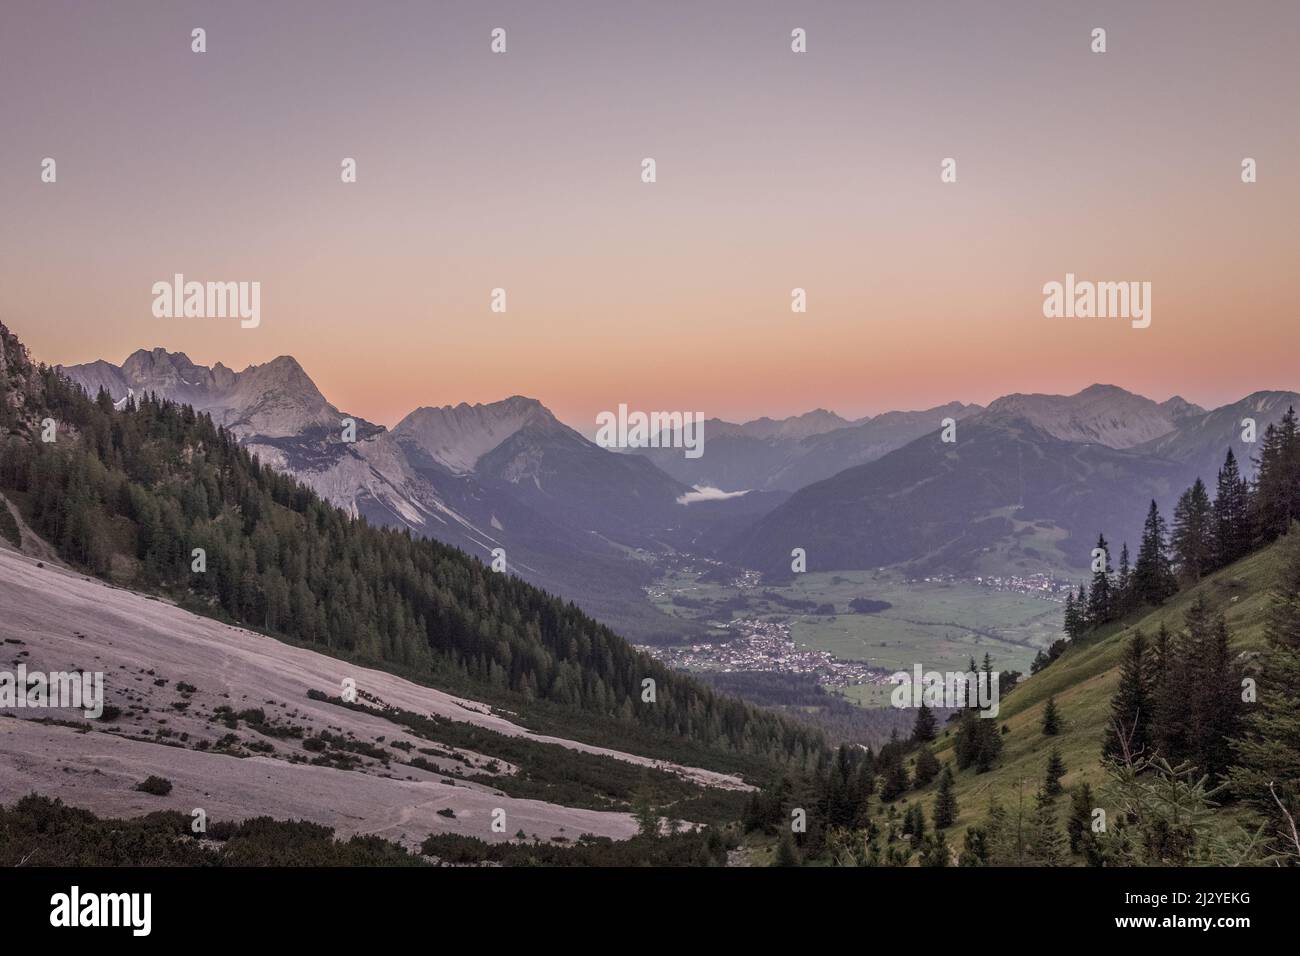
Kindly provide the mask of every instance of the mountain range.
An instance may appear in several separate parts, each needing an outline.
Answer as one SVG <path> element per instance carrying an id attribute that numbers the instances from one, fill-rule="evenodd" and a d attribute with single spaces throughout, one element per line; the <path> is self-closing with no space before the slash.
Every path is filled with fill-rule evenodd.
<path id="1" fill-rule="evenodd" d="M 146 392 L 193 406 L 227 428 L 264 463 L 296 477 L 332 503 L 377 525 L 407 527 L 489 561 L 495 548 L 504 548 L 508 571 L 571 600 L 646 641 L 663 636 L 672 622 L 651 607 L 642 589 L 649 579 L 647 563 L 627 557 L 629 549 L 653 546 L 655 528 L 667 528 L 685 508 L 676 501 L 691 490 L 640 459 L 605 451 L 560 422 L 538 401 L 517 396 L 493 404 L 417 408 L 390 431 L 331 405 L 295 359 L 286 355 L 235 373 L 219 363 L 210 368 L 193 363 L 185 354 L 155 349 L 133 353 L 119 367 L 105 361 L 62 367 L 60 371 L 93 395 L 103 388 L 116 403 Z M 345 441 L 344 422 L 355 422 L 355 441 Z"/>
<path id="2" fill-rule="evenodd" d="M 730 562 L 760 570 L 777 581 L 791 577 L 791 549 L 805 548 L 808 570 L 857 569 L 900 564 L 917 574 L 1077 573 L 1085 569 L 1099 532 L 1109 537 L 1114 562 L 1124 541 L 1136 548 L 1144 515 L 1143 502 L 1155 500 L 1168 520 L 1177 496 L 1199 476 L 1211 487 L 1230 446 L 1248 475 L 1254 446 L 1242 440 L 1242 419 L 1254 417 L 1259 435 L 1300 400 L 1294 392 L 1259 392 L 1210 412 L 1177 397 L 1161 404 L 1110 385 L 1094 385 L 1072 396 L 1009 395 L 958 422 L 952 443 L 944 442 L 939 422 L 932 418 L 928 434 L 874 460 L 805 487 L 719 549 L 718 555 Z"/>
<path id="3" fill-rule="evenodd" d="M 603 449 L 562 422 L 537 400 L 517 395 L 494 403 L 416 408 L 390 430 L 344 413 L 328 402 L 296 360 L 286 355 L 239 372 L 194 364 L 182 353 L 135 351 L 120 367 L 101 361 L 60 369 L 93 394 L 103 387 L 116 403 L 147 390 L 209 413 L 266 463 L 301 479 L 328 500 L 378 525 L 408 527 L 488 560 L 494 548 L 505 548 L 509 569 L 643 640 L 681 640 L 691 626 L 661 614 L 644 597 L 656 556 L 676 549 L 762 571 L 774 581 L 790 577 L 792 548 L 805 548 L 810 571 L 901 565 L 916 573 L 1080 572 L 1098 535 L 1136 546 L 1144 501 L 1155 499 L 1168 517 L 1176 496 L 1198 475 L 1211 485 L 1229 445 L 1249 474 L 1253 447 L 1240 439 L 1243 419 L 1254 418 L 1258 435 L 1300 397 L 1285 391 L 1258 392 L 1210 412 L 1178 396 L 1160 403 L 1112 385 L 1095 384 L 1073 395 L 1009 394 L 982 406 L 958 402 L 849 420 L 823 408 L 781 420 L 705 421 L 703 456 L 692 460 L 673 448 Z M 343 441 L 342 421 L 355 420 L 356 441 Z M 955 442 L 942 441 L 943 421 L 955 421 Z"/>
<path id="4" fill-rule="evenodd" d="M 670 434 L 657 448 L 638 448 L 636 453 L 652 460 L 660 469 L 687 484 L 717 488 L 724 491 L 758 490 L 791 492 L 850 467 L 876 459 L 923 435 L 945 417 L 961 419 L 980 410 L 978 406 L 955 402 L 922 411 L 894 411 L 850 421 L 822 409 L 778 421 L 764 417 L 741 425 L 711 418 L 704 425 L 706 451 L 700 458 L 686 459 L 675 447 Z"/>

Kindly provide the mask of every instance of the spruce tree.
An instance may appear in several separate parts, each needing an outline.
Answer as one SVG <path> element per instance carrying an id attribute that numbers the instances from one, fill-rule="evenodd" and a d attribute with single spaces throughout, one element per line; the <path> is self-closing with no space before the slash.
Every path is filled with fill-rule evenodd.
<path id="1" fill-rule="evenodd" d="M 792 867 L 800 865 L 800 858 L 791 833 L 787 831 L 782 836 L 775 859 L 772 865 L 779 867 Z"/>
<path id="2" fill-rule="evenodd" d="M 1065 827 L 1071 853 L 1078 854 L 1084 853 L 1088 844 L 1094 837 L 1091 827 L 1094 802 L 1091 786 L 1085 781 L 1071 790 L 1071 808 Z"/>
<path id="3" fill-rule="evenodd" d="M 935 740 L 937 733 L 937 723 L 933 711 L 923 702 L 917 712 L 911 740 L 915 743 L 925 743 Z"/>
<path id="4" fill-rule="evenodd" d="M 1213 509 L 1203 482 L 1198 477 L 1193 485 L 1180 496 L 1174 512 L 1174 525 L 1171 541 L 1171 545 L 1178 574 L 1185 582 L 1196 582 L 1213 568 L 1215 551 Z"/>
<path id="5" fill-rule="evenodd" d="M 1159 512 L 1156 502 L 1152 499 L 1144 526 L 1143 535 L 1133 573 L 1135 602 L 1142 604 L 1159 605 L 1177 590 L 1166 549 L 1166 525 Z"/>
<path id="6" fill-rule="evenodd" d="M 934 805 L 933 818 L 934 825 L 937 830 L 942 830 L 952 825 L 957 815 L 958 809 L 954 791 L 954 778 L 950 767 L 945 766 L 940 777 Z"/>
<path id="7" fill-rule="evenodd" d="M 928 842 L 921 856 L 920 865 L 924 867 L 946 867 L 950 865 L 950 852 L 946 840 L 945 834 L 939 829 Z"/>
<path id="8" fill-rule="evenodd" d="M 1064 629 L 1068 639 L 1075 642 L 1082 634 L 1081 622 L 1072 588 L 1067 594 L 1064 612 Z"/>
<path id="9" fill-rule="evenodd" d="M 1033 825 L 1030 850 L 1033 860 L 1037 865 L 1052 867 L 1068 865 L 1068 842 L 1064 833 L 1058 825 L 1056 808 L 1051 796 L 1040 792 L 1037 796 L 1037 805 Z"/>
<path id="10" fill-rule="evenodd" d="M 1094 564 L 1091 593 L 1088 608 L 1088 617 L 1093 627 L 1097 627 L 1110 621 L 1113 615 L 1111 588 L 1111 579 L 1112 571 L 1108 546 L 1103 534 L 1099 536 L 1095 550 L 1103 551 L 1100 566 Z"/>
<path id="11" fill-rule="evenodd" d="M 1215 561 L 1217 568 L 1234 562 L 1247 554 L 1252 544 L 1249 486 L 1240 473 L 1233 451 L 1229 447 L 1223 467 L 1218 472 L 1215 498 L 1213 506 Z"/>
<path id="12" fill-rule="evenodd" d="M 929 746 L 923 745 L 919 750 L 916 760 L 914 772 L 914 784 L 917 789 L 929 784 L 939 773 L 940 765 Z"/>
<path id="13" fill-rule="evenodd" d="M 904 833 L 910 834 L 914 846 L 919 845 L 926 835 L 926 822 L 922 804 L 918 801 L 909 806 L 905 819 Z"/>
<path id="14" fill-rule="evenodd" d="M 648 838 L 657 838 L 660 834 L 660 817 L 657 809 L 653 804 L 653 795 L 647 784 L 642 784 L 633 795 L 633 815 L 637 822 L 640 836 Z"/>
<path id="15" fill-rule="evenodd" d="M 990 861 L 990 852 L 988 832 L 985 827 L 977 826 L 967 826 L 963 841 L 963 849 L 959 857 L 959 866 L 966 867 L 987 866 Z"/>
<path id="16" fill-rule="evenodd" d="M 1043 790 L 1047 797 L 1051 798 L 1060 794 L 1063 790 L 1061 779 L 1067 771 L 1059 748 L 1054 747 L 1050 754 L 1046 769 Z"/>
<path id="17" fill-rule="evenodd" d="M 1265 430 L 1257 464 L 1255 503 L 1255 528 L 1261 544 L 1271 542 L 1285 532 L 1290 522 L 1300 518 L 1300 433 L 1294 408 L 1289 409 L 1277 425 L 1270 424 Z"/>
<path id="18" fill-rule="evenodd" d="M 1046 703 L 1041 727 L 1043 735 L 1050 736 L 1056 736 L 1060 731 L 1060 718 L 1054 696 L 1050 696 Z"/>
<path id="19" fill-rule="evenodd" d="M 1125 617 L 1133 608 L 1132 590 L 1133 586 L 1129 550 L 1125 541 L 1121 549 L 1118 573 L 1113 600 L 1116 617 Z"/>
<path id="20" fill-rule="evenodd" d="M 1152 676 L 1145 636 L 1138 629 L 1128 646 L 1121 667 L 1119 687 L 1112 699 L 1110 720 L 1108 724 L 1103 745 L 1103 757 L 1123 761 L 1126 748 L 1129 756 L 1135 758 L 1140 754 L 1150 752 L 1150 725 L 1152 718 Z"/>
<path id="21" fill-rule="evenodd" d="M 908 772 L 900 754 L 885 768 L 880 784 L 880 797 L 883 802 L 891 802 L 908 790 L 909 784 Z"/>
<path id="22" fill-rule="evenodd" d="M 1272 824 L 1275 845 L 1295 861 L 1300 858 L 1300 847 L 1294 844 L 1291 824 L 1300 822 L 1300 730 L 1300 525 L 1292 524 L 1282 546 L 1282 570 L 1275 587 L 1265 630 L 1267 645 L 1254 675 L 1257 682 L 1257 702 L 1252 705 L 1235 746 L 1236 762 L 1230 774 L 1233 792 L 1263 814 Z"/>
<path id="23" fill-rule="evenodd" d="M 1154 751 L 1173 765 L 1193 759 L 1195 743 L 1194 719 L 1196 687 L 1187 630 L 1172 635 L 1164 626 L 1157 636 L 1156 652 L 1153 656 L 1154 663 L 1151 734 L 1150 739 Z M 1200 631 L 1203 627 L 1202 617 L 1208 613 L 1208 607 L 1199 601 L 1190 607 L 1184 618 L 1187 628 Z"/>
<path id="24" fill-rule="evenodd" d="M 1224 615 L 1218 612 L 1210 619 L 1208 628 L 1197 644 L 1196 745 L 1197 763 L 1202 772 L 1208 774 L 1213 782 L 1219 782 L 1225 777 L 1232 762 L 1232 740 L 1240 735 L 1242 712 L 1242 674 L 1235 655 L 1230 646 L 1230 636 Z"/>

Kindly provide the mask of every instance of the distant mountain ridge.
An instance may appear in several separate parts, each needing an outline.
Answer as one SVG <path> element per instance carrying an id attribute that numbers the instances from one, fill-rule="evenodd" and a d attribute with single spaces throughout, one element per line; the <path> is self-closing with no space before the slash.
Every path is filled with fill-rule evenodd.
<path id="1" fill-rule="evenodd" d="M 686 459 L 667 441 L 660 444 L 666 447 L 634 449 L 637 454 L 651 460 L 659 469 L 689 485 L 732 491 L 754 490 L 791 492 L 848 468 L 882 456 L 934 428 L 945 417 L 963 418 L 981 409 L 977 406 L 955 402 L 922 411 L 892 411 L 851 421 L 823 409 L 780 420 L 762 418 L 739 424 L 709 418 L 704 424 L 704 455 L 695 459 Z"/>
<path id="2" fill-rule="evenodd" d="M 1292 392 L 1259 392 L 1210 412 L 1177 396 L 1160 403 L 1112 385 L 1095 384 L 1072 395 L 1009 394 L 983 407 L 955 402 L 920 411 L 895 411 L 851 421 L 822 408 L 781 420 L 763 418 L 740 424 L 706 420 L 703 457 L 688 460 L 677 448 L 602 449 L 556 418 L 538 400 L 516 395 L 495 403 L 416 408 L 390 431 L 357 419 L 357 442 L 344 443 L 338 431 L 344 414 L 328 402 L 296 361 L 286 356 L 240 371 L 196 365 L 182 354 L 156 350 L 135 352 L 119 367 L 101 361 L 62 370 L 92 393 L 103 386 L 116 401 L 147 389 L 207 411 L 271 466 L 294 474 L 330 500 L 375 523 L 408 527 L 485 558 L 504 547 L 511 570 L 644 637 L 622 614 L 639 607 L 648 628 L 678 626 L 644 601 L 651 567 L 628 558 L 628 548 L 657 553 L 680 547 L 785 577 L 792 547 L 809 548 L 809 569 L 858 568 L 902 563 L 915 570 L 970 572 L 1007 567 L 1068 572 L 1083 565 L 1097 532 L 1136 547 L 1134 499 L 1155 499 L 1169 516 L 1173 497 L 1198 475 L 1211 485 L 1230 444 L 1249 475 L 1254 447 L 1240 440 L 1242 420 L 1254 417 L 1259 435 L 1300 397 Z M 752 493 L 741 497 L 691 495 L 692 486 Z M 939 441 L 943 420 L 957 421 L 957 443 Z"/>
<path id="3" fill-rule="evenodd" d="M 133 352 L 119 367 L 102 360 L 83 365 L 58 368 L 93 395 L 102 387 L 116 401 L 148 391 L 210 413 L 216 422 L 242 434 L 253 434 L 276 438 L 296 435 L 311 428 L 334 427 L 344 416 L 327 401 L 298 362 L 286 354 L 260 365 L 252 365 L 241 372 L 234 372 L 219 362 L 211 368 L 195 364 L 183 353 L 157 348 Z"/>
<path id="4" fill-rule="evenodd" d="M 679 628 L 649 605 L 642 590 L 649 572 L 643 563 L 630 561 L 611 540 L 638 547 L 653 542 L 657 528 L 679 520 L 685 508 L 676 501 L 691 490 L 645 462 L 602 449 L 556 419 L 539 401 L 519 396 L 488 404 L 418 408 L 391 431 L 339 410 L 326 399 L 298 362 L 288 355 L 235 373 L 219 363 L 211 368 L 195 364 L 185 354 L 156 349 L 135 351 L 120 367 L 104 361 L 60 367 L 60 371 L 93 395 L 102 387 L 116 403 L 147 392 L 195 407 L 226 427 L 267 465 L 296 476 L 332 503 L 379 525 L 409 527 L 489 561 L 495 548 L 505 549 L 508 569 L 549 590 L 579 601 L 592 613 L 617 623 L 636 638 L 650 639 L 658 628 Z M 343 441 L 343 421 L 355 420 L 356 442 Z"/>
<path id="5" fill-rule="evenodd" d="M 393 429 L 394 435 L 404 444 L 420 451 L 431 462 L 439 464 L 458 474 L 472 473 L 481 458 L 523 428 L 534 424 L 551 431 L 553 426 L 564 428 L 538 400 L 516 395 L 496 403 L 417 408 L 402 419 Z"/>
<path id="6" fill-rule="evenodd" d="M 863 569 L 901 563 L 916 573 L 1076 572 L 1085 566 L 1098 532 L 1111 540 L 1113 562 L 1125 540 L 1136 554 L 1142 502 L 1155 499 L 1169 520 L 1175 497 L 1199 475 L 1211 488 L 1229 446 L 1249 475 L 1254 446 L 1241 440 L 1241 419 L 1254 416 L 1258 437 L 1292 405 L 1300 405 L 1300 395 L 1290 392 L 1261 392 L 1209 412 L 1178 398 L 1160 404 L 1114 386 L 1095 385 L 1071 396 L 1009 395 L 957 424 L 955 443 L 943 443 L 937 419 L 919 438 L 887 454 L 805 487 L 718 549 L 719 556 L 734 564 L 755 568 L 777 580 L 790 578 L 790 550 L 804 547 L 809 570 Z"/>
<path id="7" fill-rule="evenodd" d="M 1094 442 L 1113 448 L 1129 448 L 1157 438 L 1174 430 L 1178 422 L 1192 415 L 1203 414 L 1205 410 L 1179 399 L 1161 404 L 1112 385 L 1095 384 L 1073 395 L 1014 394 L 995 399 L 977 419 L 985 423 L 999 423 L 1019 420 L 1029 422 L 1046 433 L 1066 441 Z"/>

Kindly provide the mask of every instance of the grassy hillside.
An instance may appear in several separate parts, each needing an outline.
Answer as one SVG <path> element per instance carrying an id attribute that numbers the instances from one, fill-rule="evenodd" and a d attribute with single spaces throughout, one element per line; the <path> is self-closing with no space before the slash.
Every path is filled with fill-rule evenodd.
<path id="1" fill-rule="evenodd" d="M 1200 594 L 1225 615 L 1237 653 L 1252 653 L 1264 647 L 1263 628 L 1271 590 L 1281 570 L 1280 547 L 1275 544 L 1219 571 L 1193 587 L 1184 590 L 1160 608 L 1134 616 L 1068 648 L 1060 658 L 1038 674 L 1024 680 L 1003 702 L 997 721 L 1007 727 L 1002 757 L 991 771 L 978 775 L 971 769 L 955 772 L 959 816 L 949 832 L 957 846 L 966 826 L 983 820 L 992 796 L 1008 808 L 1016 805 L 1022 782 L 1025 807 L 1030 811 L 1052 747 L 1059 747 L 1068 771 L 1062 782 L 1067 789 L 1085 780 L 1097 788 L 1105 779 L 1099 758 L 1113 694 L 1118 685 L 1122 652 L 1136 629 L 1153 636 L 1163 622 L 1172 632 L 1182 627 L 1186 611 Z M 1053 695 L 1062 719 L 1062 732 L 1054 737 L 1043 736 L 1041 729 L 1044 707 Z M 953 763 L 954 730 L 946 729 L 936 742 L 936 752 L 942 762 Z M 933 804 L 935 783 L 906 797 L 924 801 L 928 813 Z"/>

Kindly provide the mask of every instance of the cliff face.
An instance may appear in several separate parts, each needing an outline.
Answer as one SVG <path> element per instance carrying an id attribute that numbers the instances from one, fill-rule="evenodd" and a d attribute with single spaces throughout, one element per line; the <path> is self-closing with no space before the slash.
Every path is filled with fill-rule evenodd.
<path id="1" fill-rule="evenodd" d="M 4 324 L 0 322 L 0 426 L 9 431 L 28 422 L 31 416 L 32 401 L 38 392 L 37 370 L 33 365 L 26 349 Z"/>

